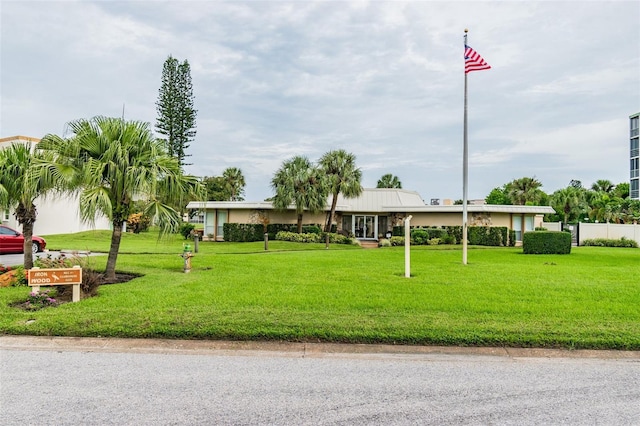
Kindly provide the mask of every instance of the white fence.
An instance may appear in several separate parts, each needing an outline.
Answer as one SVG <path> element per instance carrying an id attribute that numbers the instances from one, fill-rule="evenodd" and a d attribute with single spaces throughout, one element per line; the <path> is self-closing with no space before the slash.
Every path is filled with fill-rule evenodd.
<path id="1" fill-rule="evenodd" d="M 579 245 L 581 245 L 584 240 L 601 238 L 608 239 L 619 239 L 623 238 L 634 240 L 640 245 L 640 224 L 621 224 L 599 223 L 580 223 L 573 226 L 578 228 L 577 233 L 579 240 Z M 544 222 L 542 226 L 548 229 L 548 230 L 557 231 L 561 230 L 561 222 L 551 222 L 553 223 Z"/>

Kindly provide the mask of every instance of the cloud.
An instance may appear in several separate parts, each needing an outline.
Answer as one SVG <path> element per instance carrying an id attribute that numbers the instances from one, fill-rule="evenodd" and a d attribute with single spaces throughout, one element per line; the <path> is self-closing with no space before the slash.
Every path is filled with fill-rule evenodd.
<path id="1" fill-rule="evenodd" d="M 1 136 L 60 134 L 69 120 L 101 114 L 120 116 L 125 105 L 125 117 L 155 123 L 155 108 L 163 62 L 170 54 L 191 64 L 197 110 L 197 135 L 191 146 L 189 171 L 200 175 L 220 174 L 226 167 L 241 167 L 247 179 L 247 199 L 261 200 L 270 195 L 269 181 L 284 159 L 303 154 L 314 160 L 330 149 L 345 149 L 356 154 L 365 184 L 373 186 L 383 173 L 397 174 L 406 188 L 419 191 L 424 198 L 461 198 L 463 91 L 462 55 L 463 29 L 469 27 L 469 42 L 492 66 L 492 70 L 468 74 L 470 198 L 483 198 L 492 188 L 524 175 L 537 175 L 549 192 L 566 185 L 571 178 L 587 181 L 605 178 L 614 181 L 628 179 L 628 115 L 638 111 L 640 65 L 637 20 L 640 4 L 633 2 L 545 2 L 324 2 L 184 1 L 88 2 L 3 2 L 2 9 Z"/>

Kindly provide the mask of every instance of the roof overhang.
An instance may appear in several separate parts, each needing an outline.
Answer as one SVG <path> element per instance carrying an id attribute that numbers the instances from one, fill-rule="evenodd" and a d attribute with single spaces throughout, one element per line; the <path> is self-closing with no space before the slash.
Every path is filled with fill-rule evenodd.
<path id="1" fill-rule="evenodd" d="M 191 209 L 206 210 L 210 209 L 249 210 L 276 210 L 271 202 L 221 201 L 192 201 L 187 205 L 187 209 Z M 496 213 L 519 214 L 554 214 L 555 210 L 549 206 L 496 205 L 473 205 L 467 205 L 467 211 L 473 213 Z M 462 213 L 463 209 L 462 205 L 433 206 L 429 205 L 419 205 L 417 206 L 382 206 L 378 212 L 383 213 Z M 340 205 L 336 207 L 336 211 L 349 213 L 354 212 L 349 206 Z M 291 205 L 288 210 L 295 210 L 295 206 Z M 329 205 L 325 210 L 329 210 Z"/>
<path id="2" fill-rule="evenodd" d="M 511 205 L 476 205 L 468 204 L 467 211 L 473 213 L 501 213 L 524 214 L 554 214 L 555 210 L 549 206 L 533 206 Z M 427 213 L 463 213 L 463 205 L 434 206 L 424 205 L 422 206 L 383 206 L 381 211 L 385 212 Z"/>

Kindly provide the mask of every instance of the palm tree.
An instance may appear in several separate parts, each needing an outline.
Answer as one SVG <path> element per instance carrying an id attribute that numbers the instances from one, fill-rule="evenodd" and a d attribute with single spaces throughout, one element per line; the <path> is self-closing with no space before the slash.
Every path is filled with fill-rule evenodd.
<path id="1" fill-rule="evenodd" d="M 542 196 L 541 191 L 539 189 L 543 184 L 535 178 L 524 177 L 519 179 L 516 179 L 506 185 L 507 195 L 515 205 L 524 205 L 528 202 L 534 203 L 539 202 Z"/>
<path id="2" fill-rule="evenodd" d="M 629 182 L 623 182 L 618 184 L 617 184 L 613 190 L 612 191 L 613 195 L 621 199 L 626 199 L 629 197 L 630 191 L 630 186 Z"/>
<path id="3" fill-rule="evenodd" d="M 297 215 L 297 225 L 298 233 L 302 233 L 302 220 L 304 211 L 308 210 L 313 213 L 317 213 L 323 210 L 326 206 L 327 191 L 326 186 L 319 169 L 312 164 L 305 156 L 296 156 L 291 159 L 284 161 L 280 169 L 277 171 L 272 180 L 271 185 L 275 192 L 273 199 L 273 204 L 276 209 L 283 211 L 287 209 L 293 203 L 295 207 Z"/>
<path id="4" fill-rule="evenodd" d="M 356 168 L 355 161 L 356 158 L 354 154 L 348 153 L 344 150 L 334 150 L 326 153 L 320 158 L 319 163 L 321 169 L 327 180 L 328 190 L 332 197 L 332 201 L 330 210 L 325 227 L 325 232 L 331 232 L 331 226 L 334 220 L 336 207 L 339 194 L 343 194 L 344 198 L 354 198 L 359 196 L 362 192 L 362 188 L 361 183 L 362 173 L 360 169 Z"/>
<path id="5" fill-rule="evenodd" d="M 199 196 L 203 193 L 201 185 L 195 177 L 182 175 L 179 160 L 168 156 L 161 141 L 153 139 L 148 123 L 105 117 L 95 117 L 89 120 L 80 119 L 67 124 L 74 136 L 66 140 L 55 135 L 46 135 L 41 142 L 42 148 L 54 153 L 56 164 L 62 169 L 73 171 L 68 180 L 69 188 L 80 188 L 80 216 L 84 221 L 92 222 L 97 214 L 103 214 L 111 220 L 113 228 L 105 275 L 105 280 L 116 280 L 115 269 L 124 224 L 132 211 L 134 200 L 141 200 L 145 203 L 144 214 L 154 219 L 161 229 L 161 235 L 177 231 L 181 222 L 180 214 L 171 205 L 183 205 L 188 196 Z"/>
<path id="6" fill-rule="evenodd" d="M 377 184 L 377 188 L 395 188 L 400 189 L 402 188 L 402 184 L 398 177 L 389 173 L 384 175 L 378 180 Z"/>
<path id="7" fill-rule="evenodd" d="M 223 174 L 223 178 L 225 183 L 225 188 L 230 196 L 230 201 L 243 201 L 243 196 L 245 184 L 245 179 L 240 168 L 231 167 L 224 170 Z"/>
<path id="8" fill-rule="evenodd" d="M 606 193 L 608 194 L 612 192 L 615 186 L 611 181 L 605 179 L 601 179 L 593 183 L 591 188 L 593 191 Z"/>
<path id="9" fill-rule="evenodd" d="M 619 202 L 615 199 L 613 199 L 607 194 L 603 192 L 592 198 L 590 204 L 589 217 L 591 220 L 609 223 L 617 216 L 616 212 L 620 210 Z"/>
<path id="10" fill-rule="evenodd" d="M 551 206 L 555 209 L 558 214 L 562 215 L 564 224 L 567 224 L 570 220 L 574 220 L 578 218 L 581 212 L 583 205 L 583 198 L 580 190 L 570 185 L 569 187 L 555 191 L 551 197 Z"/>
<path id="11" fill-rule="evenodd" d="M 33 244 L 32 240 L 34 223 L 36 222 L 37 212 L 34 202 L 39 197 L 44 197 L 48 193 L 56 190 L 58 175 L 53 168 L 41 168 L 36 165 L 40 162 L 47 163 L 51 158 L 37 148 L 31 149 L 30 145 L 15 143 L 8 148 L 0 150 L 0 210 L 11 209 L 15 211 L 15 216 L 22 228 L 24 239 L 24 269 L 31 269 L 33 265 Z"/>

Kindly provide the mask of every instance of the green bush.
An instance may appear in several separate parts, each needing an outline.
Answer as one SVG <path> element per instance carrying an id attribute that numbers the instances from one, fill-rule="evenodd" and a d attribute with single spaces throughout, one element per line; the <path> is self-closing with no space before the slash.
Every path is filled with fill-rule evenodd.
<path id="1" fill-rule="evenodd" d="M 268 238 L 271 240 L 275 239 L 278 232 L 284 231 L 291 232 L 296 232 L 297 228 L 296 224 L 268 224 L 267 227 Z"/>
<path id="2" fill-rule="evenodd" d="M 320 234 L 321 237 L 321 241 L 326 241 L 326 236 L 329 235 L 329 243 L 334 244 L 355 244 L 355 238 L 345 235 L 339 234 L 334 232 L 330 233 L 324 233 L 324 232 Z"/>
<path id="3" fill-rule="evenodd" d="M 429 234 L 427 230 L 421 229 L 417 228 L 419 229 L 415 229 L 411 230 L 410 235 L 411 239 L 411 243 L 417 245 L 426 245 L 429 239 Z"/>
<path id="4" fill-rule="evenodd" d="M 468 228 L 468 241 L 471 245 L 494 246 L 506 246 L 508 243 L 507 237 L 508 233 L 508 229 L 504 227 L 476 226 L 472 226 Z"/>
<path id="5" fill-rule="evenodd" d="M 439 238 L 432 238 L 428 240 L 428 245 L 439 245 L 441 243 L 441 239 Z"/>
<path id="6" fill-rule="evenodd" d="M 453 244 L 461 244 L 462 242 L 462 226 L 447 226 L 443 227 L 446 231 L 448 235 L 453 236 L 454 240 Z"/>
<path id="7" fill-rule="evenodd" d="M 638 243 L 634 240 L 628 239 L 624 237 L 618 239 L 605 239 L 601 238 L 597 239 L 587 239 L 582 242 L 582 246 L 590 246 L 613 247 L 638 248 Z"/>
<path id="8" fill-rule="evenodd" d="M 432 239 L 437 238 L 442 240 L 446 235 L 447 237 L 448 233 L 446 229 L 438 228 L 429 228 L 427 229 L 426 229 L 429 235 L 429 239 L 431 240 Z"/>
<path id="9" fill-rule="evenodd" d="M 536 231 L 532 232 L 525 232 L 523 236 L 523 254 L 569 254 L 571 251 L 571 234 L 569 233 L 557 231 Z"/>
<path id="10" fill-rule="evenodd" d="M 185 221 L 180 227 L 179 233 L 186 239 L 190 237 L 191 233 L 195 228 L 195 224 L 186 223 Z"/>
<path id="11" fill-rule="evenodd" d="M 301 233 L 285 231 L 281 231 L 276 234 L 275 240 L 304 243 L 322 243 L 326 242 L 326 237 L 329 236 L 329 243 L 334 244 L 353 244 L 355 239 L 336 233 Z"/>
<path id="12" fill-rule="evenodd" d="M 442 244 L 456 244 L 456 240 L 454 236 L 452 235 L 446 234 L 442 239 Z"/>
<path id="13" fill-rule="evenodd" d="M 227 242 L 245 242 L 262 241 L 264 238 L 264 226 L 261 224 L 248 224 L 228 223 L 223 224 L 224 240 Z"/>
<path id="14" fill-rule="evenodd" d="M 321 227 L 317 225 L 304 225 L 302 228 L 302 232 L 305 233 L 311 233 L 320 234 L 323 232 Z"/>
<path id="15" fill-rule="evenodd" d="M 391 247 L 391 241 L 388 239 L 387 239 L 384 238 L 379 240 L 379 247 Z"/>
<path id="16" fill-rule="evenodd" d="M 405 242 L 405 241 L 404 237 L 400 236 L 392 236 L 390 240 L 391 245 L 394 246 L 404 246 Z"/>
<path id="17" fill-rule="evenodd" d="M 293 232 L 281 231 L 276 234 L 276 240 L 293 242 L 304 243 L 318 243 L 323 242 L 320 234 L 312 233 L 299 233 Z"/>
<path id="18" fill-rule="evenodd" d="M 515 247 L 516 241 L 516 231 L 512 229 L 509 229 L 508 232 L 509 239 L 508 242 L 509 247 Z"/>

